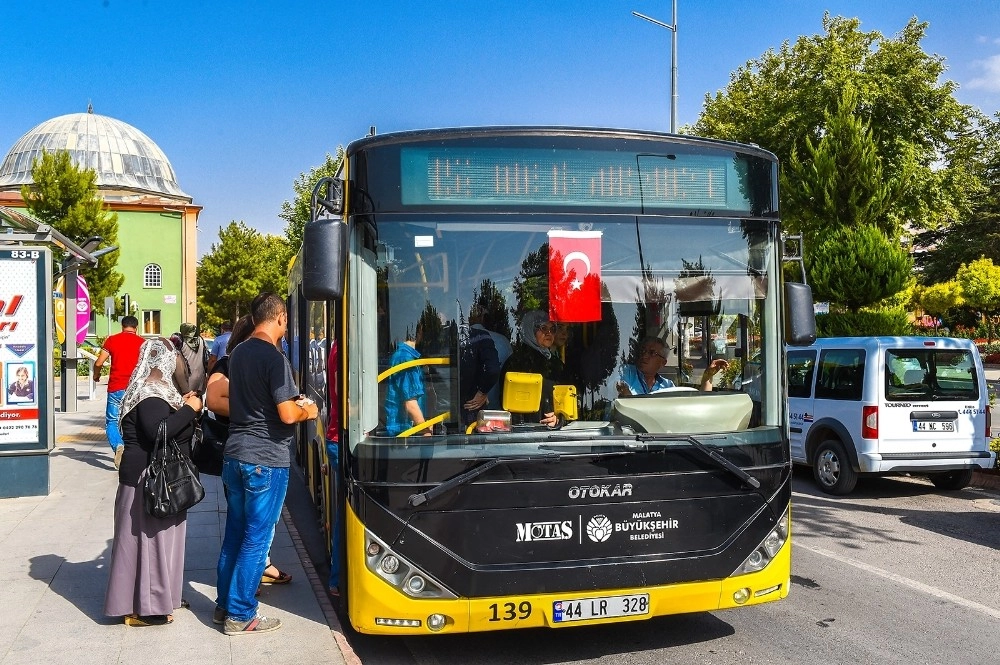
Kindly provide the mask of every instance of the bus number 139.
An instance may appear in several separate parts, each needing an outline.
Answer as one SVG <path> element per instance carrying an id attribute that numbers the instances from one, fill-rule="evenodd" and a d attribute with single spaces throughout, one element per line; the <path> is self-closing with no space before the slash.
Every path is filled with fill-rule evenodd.
<path id="1" fill-rule="evenodd" d="M 490 605 L 491 615 L 490 622 L 507 621 L 518 619 L 525 620 L 531 615 L 532 609 L 531 603 L 527 601 L 523 601 L 516 605 L 511 602 L 503 603 L 502 607 L 495 603 Z"/>

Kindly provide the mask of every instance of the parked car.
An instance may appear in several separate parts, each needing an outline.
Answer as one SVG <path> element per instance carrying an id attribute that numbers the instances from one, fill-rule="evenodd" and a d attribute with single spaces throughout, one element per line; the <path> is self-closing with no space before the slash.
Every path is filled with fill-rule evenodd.
<path id="1" fill-rule="evenodd" d="M 954 490 L 968 486 L 975 468 L 992 468 L 995 456 L 989 448 L 990 419 L 987 390 L 981 357 L 972 340 L 937 337 L 852 337 L 818 339 L 813 346 L 787 348 L 788 402 L 792 461 L 810 466 L 819 488 L 831 494 L 850 494 L 860 476 L 906 473 L 926 474 L 939 489 Z"/>

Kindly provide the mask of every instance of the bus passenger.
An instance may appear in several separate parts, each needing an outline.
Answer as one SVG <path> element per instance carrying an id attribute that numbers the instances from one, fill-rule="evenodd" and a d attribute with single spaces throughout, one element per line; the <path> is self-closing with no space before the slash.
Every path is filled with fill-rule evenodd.
<path id="1" fill-rule="evenodd" d="M 549 427 L 555 427 L 559 422 L 552 406 L 552 386 L 564 382 L 565 371 L 562 361 L 554 350 L 556 335 L 556 324 L 549 321 L 547 313 L 537 310 L 531 310 L 524 315 L 521 325 L 521 339 L 513 348 L 513 352 L 504 364 L 501 376 L 501 386 L 508 371 L 542 374 L 544 387 L 539 422 Z"/>
<path id="2" fill-rule="evenodd" d="M 482 326 L 482 312 L 474 306 L 469 316 L 470 324 L 467 335 L 463 335 L 460 344 L 459 367 L 459 382 L 463 407 L 462 414 L 462 422 L 467 425 L 475 421 L 479 410 L 485 408 L 489 403 L 488 395 L 497 383 L 501 367 L 497 348 L 491 333 Z"/>
<path id="3" fill-rule="evenodd" d="M 667 359 L 666 345 L 659 337 L 649 336 L 643 339 L 636 349 L 635 364 L 626 364 L 623 368 L 620 381 L 615 386 L 620 397 L 648 394 L 676 386 L 671 380 L 662 376 L 658 372 L 666 365 Z M 716 373 L 728 367 L 728 362 L 722 358 L 712 361 L 702 376 L 702 380 L 699 389 L 703 391 L 713 391 L 712 379 Z"/>
<path id="4" fill-rule="evenodd" d="M 421 368 L 417 366 L 399 371 L 388 377 L 386 399 L 386 431 L 389 436 L 395 436 L 414 426 L 425 422 L 425 389 Z M 421 358 L 421 354 L 416 348 L 422 337 L 422 324 L 418 322 L 415 334 L 407 330 L 405 340 L 399 343 L 390 360 L 390 367 Z M 425 436 L 429 436 L 433 433 L 430 428 L 426 428 L 420 432 Z"/>

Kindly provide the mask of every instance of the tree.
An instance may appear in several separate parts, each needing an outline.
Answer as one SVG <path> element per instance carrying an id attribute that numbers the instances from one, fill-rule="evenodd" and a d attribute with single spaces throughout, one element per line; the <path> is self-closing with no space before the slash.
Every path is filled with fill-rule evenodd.
<path id="1" fill-rule="evenodd" d="M 845 226 L 835 227 L 807 254 L 805 262 L 813 293 L 817 300 L 824 300 L 843 305 L 854 313 L 864 306 L 872 305 L 904 288 L 912 269 L 912 261 L 907 252 L 892 242 L 876 227 L 869 225 L 861 225 L 853 228 Z"/>
<path id="2" fill-rule="evenodd" d="M 787 42 L 738 68 L 724 90 L 706 96 L 703 111 L 693 129 L 700 135 L 758 144 L 776 154 L 783 164 L 789 161 L 796 145 L 803 145 L 807 136 L 815 145 L 827 130 L 825 111 L 837 107 L 844 89 L 850 87 L 857 92 L 857 114 L 870 122 L 871 136 L 881 157 L 884 177 L 891 182 L 906 179 L 908 187 L 885 213 L 895 224 L 930 228 L 956 220 L 965 209 L 975 180 L 954 161 L 962 155 L 954 149 L 968 133 L 975 111 L 954 99 L 955 83 L 943 79 L 945 68 L 943 57 L 926 54 L 920 46 L 928 25 L 913 18 L 893 39 L 876 32 L 861 32 L 859 19 L 823 16 L 823 34 L 799 37 L 794 44 Z"/>
<path id="3" fill-rule="evenodd" d="M 963 297 L 967 305 L 979 311 L 982 317 L 986 318 L 988 342 L 992 342 L 993 332 L 991 318 L 1000 308 L 1000 266 L 996 266 L 991 259 L 981 258 L 966 264 L 962 264 L 957 271 L 955 278 L 961 287 Z"/>
<path id="4" fill-rule="evenodd" d="M 286 221 L 284 233 L 292 254 L 296 253 L 302 242 L 304 225 L 310 220 L 311 213 L 310 209 L 313 190 L 317 182 L 324 177 L 332 177 L 336 175 L 344 159 L 345 152 L 342 146 L 337 146 L 335 157 L 327 153 L 322 165 L 310 169 L 309 173 L 301 173 L 293 184 L 293 190 L 296 196 L 292 202 L 286 200 L 282 204 L 279 217 Z"/>
<path id="5" fill-rule="evenodd" d="M 197 270 L 199 319 L 205 324 L 215 326 L 224 321 L 234 321 L 249 310 L 249 304 L 260 292 L 269 291 L 281 294 L 285 292 L 289 252 L 287 242 L 284 238 L 275 235 L 263 234 L 249 227 L 243 222 L 234 220 L 219 232 L 219 243 L 213 243 L 209 252 L 203 257 Z"/>
<path id="6" fill-rule="evenodd" d="M 32 176 L 33 184 L 21 186 L 21 194 L 31 215 L 54 228 L 79 245 L 95 235 L 103 239 L 94 250 L 117 245 L 118 223 L 117 214 L 106 209 L 97 189 L 95 172 L 91 169 L 81 169 L 74 165 L 68 151 L 47 152 L 43 149 L 42 154 L 33 161 Z M 115 269 L 119 258 L 119 250 L 100 256 L 97 267 L 81 269 L 89 288 L 91 303 L 102 307 L 105 298 L 115 296 L 124 282 L 124 276 Z"/>
<path id="7" fill-rule="evenodd" d="M 983 185 L 976 189 L 971 199 L 971 210 L 949 228 L 925 230 L 914 239 L 914 247 L 923 250 L 915 256 L 924 283 L 944 282 L 952 277 L 962 263 L 968 263 L 984 255 L 1000 264 L 1000 112 L 993 119 L 980 117 L 974 132 L 966 137 L 961 149 L 971 177 Z"/>
<path id="8" fill-rule="evenodd" d="M 487 329 L 509 339 L 512 333 L 508 317 L 506 300 L 502 292 L 493 281 L 487 278 L 483 280 L 473 292 L 473 304 L 470 310 L 477 310 L 480 314 L 483 326 Z"/>
<path id="9" fill-rule="evenodd" d="M 806 156 L 803 160 L 794 148 L 780 177 L 784 201 L 783 218 L 791 230 L 802 232 L 808 249 L 820 234 L 833 225 L 848 226 L 868 225 L 878 228 L 891 240 L 899 240 L 900 229 L 888 212 L 904 190 L 908 174 L 901 175 L 896 179 L 887 178 L 869 124 L 857 114 L 857 94 L 850 88 L 846 88 L 835 113 L 824 113 L 825 132 L 815 145 L 808 135 L 804 139 Z"/>
<path id="10" fill-rule="evenodd" d="M 937 321 L 945 315 L 948 310 L 962 305 L 964 301 L 960 284 L 953 280 L 948 282 L 938 283 L 918 289 L 915 298 L 916 303 L 927 313 L 935 316 L 935 333 L 938 327 Z"/>
<path id="11" fill-rule="evenodd" d="M 549 245 L 546 240 L 538 249 L 528 254 L 522 262 L 519 274 L 515 277 L 512 287 L 515 299 L 515 304 L 510 310 L 518 326 L 527 312 L 533 310 L 541 310 L 547 314 L 549 310 L 548 285 Z"/>

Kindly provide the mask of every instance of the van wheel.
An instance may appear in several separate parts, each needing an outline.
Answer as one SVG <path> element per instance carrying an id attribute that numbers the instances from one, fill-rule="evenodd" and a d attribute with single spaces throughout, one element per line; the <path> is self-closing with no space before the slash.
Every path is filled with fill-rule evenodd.
<path id="1" fill-rule="evenodd" d="M 835 439 L 830 439 L 822 442 L 816 450 L 813 462 L 814 477 L 821 490 L 827 493 L 835 495 L 845 495 L 850 493 L 856 486 L 858 475 L 853 468 L 841 442 Z"/>
<path id="2" fill-rule="evenodd" d="M 959 490 L 963 489 L 969 485 L 973 476 L 973 469 L 966 469 L 948 472 L 932 474 L 930 476 L 931 481 L 938 489 L 945 490 Z"/>

